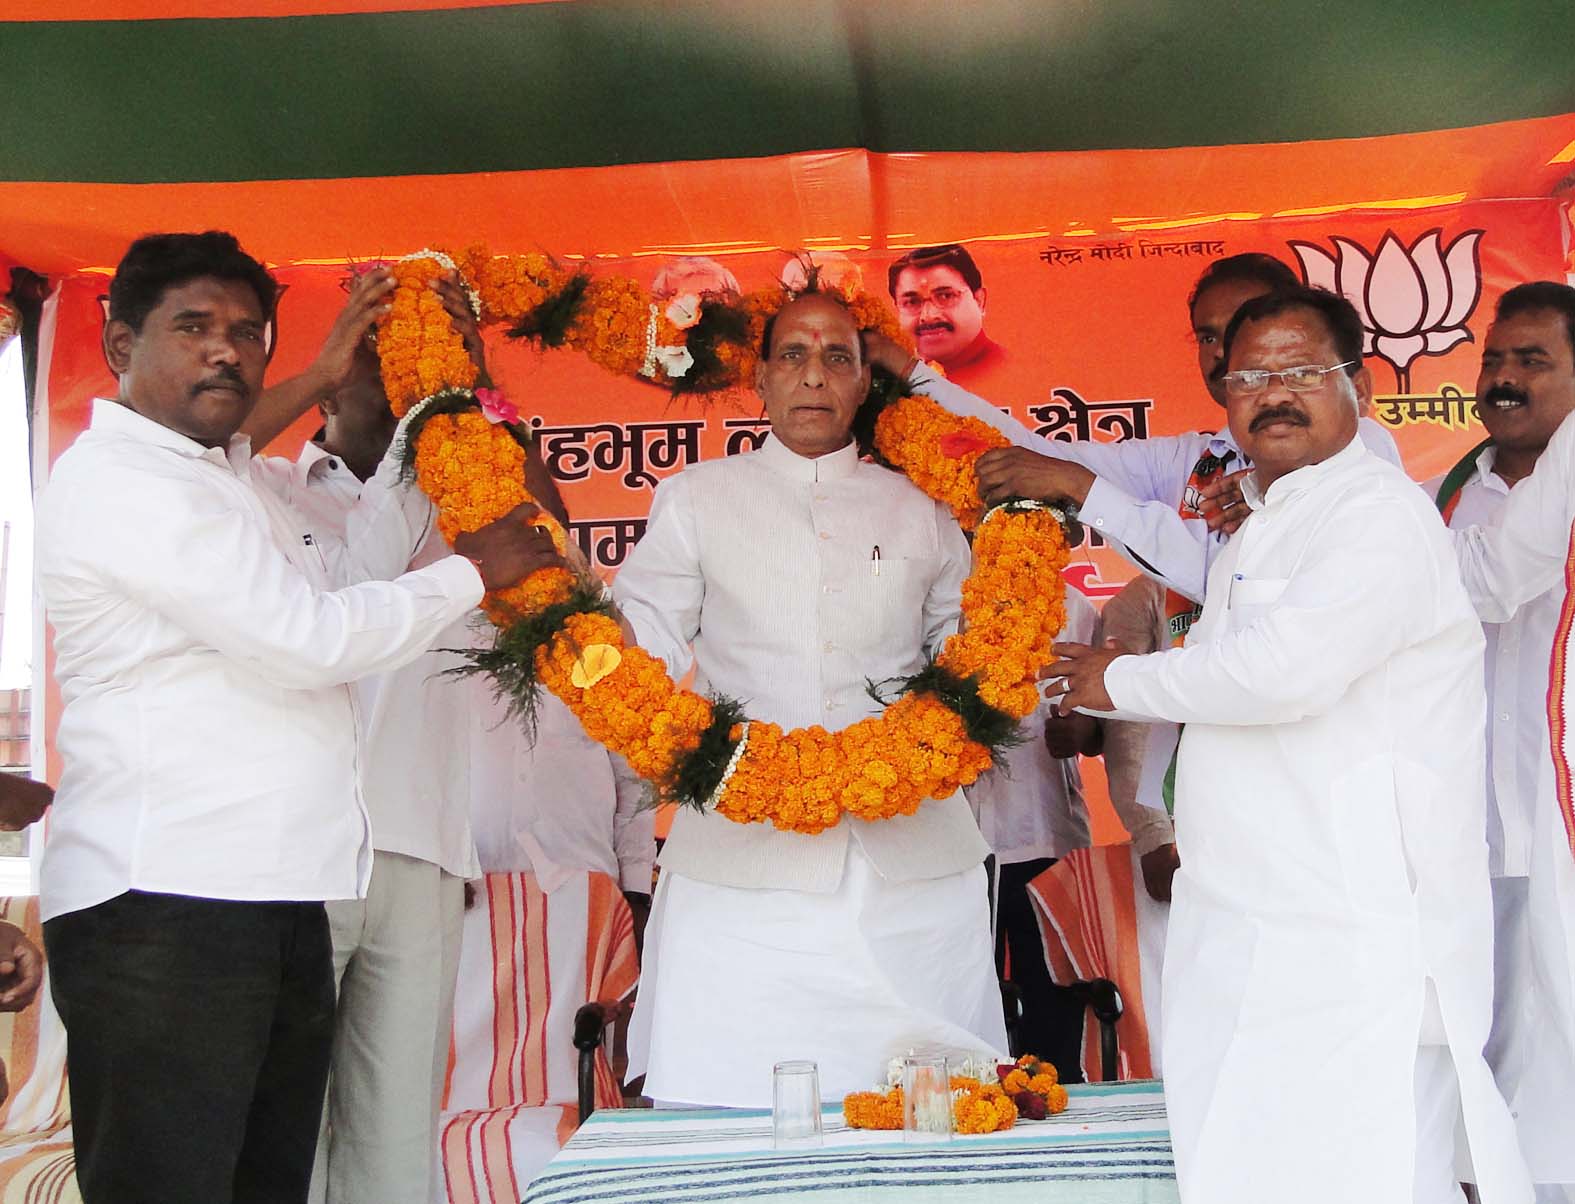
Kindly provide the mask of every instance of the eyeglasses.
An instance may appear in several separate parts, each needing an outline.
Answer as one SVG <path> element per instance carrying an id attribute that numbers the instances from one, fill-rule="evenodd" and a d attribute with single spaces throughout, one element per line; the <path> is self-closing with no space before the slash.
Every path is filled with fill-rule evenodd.
<path id="1" fill-rule="evenodd" d="M 1354 365 L 1359 361 L 1346 361 L 1329 367 L 1302 365 L 1276 371 L 1257 369 L 1244 369 L 1226 373 L 1222 378 L 1228 395 L 1238 397 L 1256 396 L 1267 388 L 1271 379 L 1277 377 L 1293 392 L 1306 392 L 1318 388 L 1329 374 Z"/>
<path id="2" fill-rule="evenodd" d="M 902 294 L 897 301 L 898 308 L 907 313 L 919 313 L 927 303 L 932 303 L 941 311 L 949 311 L 957 306 L 963 299 L 965 294 L 960 290 L 942 286 L 924 295 L 914 292 Z"/>

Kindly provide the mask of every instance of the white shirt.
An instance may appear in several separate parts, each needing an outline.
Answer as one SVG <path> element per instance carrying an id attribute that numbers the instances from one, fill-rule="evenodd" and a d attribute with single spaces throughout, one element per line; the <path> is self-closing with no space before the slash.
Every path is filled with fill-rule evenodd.
<path id="1" fill-rule="evenodd" d="M 1145 790 L 1144 770 L 1151 766 L 1162 776 L 1177 743 L 1176 724 L 1138 723 L 1109 719 L 1104 722 L 1103 757 L 1111 803 L 1130 835 L 1135 850 L 1141 857 L 1163 845 L 1174 843 L 1174 831 L 1160 789 Z M 1162 586 L 1151 578 L 1138 575 L 1104 604 L 1100 612 L 1099 641 L 1112 639 L 1135 653 L 1154 652 L 1170 646 Z M 1151 752 L 1154 732 L 1168 732 L 1168 742 L 1160 754 Z"/>
<path id="2" fill-rule="evenodd" d="M 1563 583 L 1575 518 L 1575 413 L 1560 424 L 1529 477 L 1523 479 L 1502 503 L 1497 526 L 1477 526 L 1457 531 L 1455 544 L 1462 578 L 1483 622 L 1505 622 L 1521 607 Z"/>
<path id="3" fill-rule="evenodd" d="M 909 375 L 909 385 L 955 413 L 978 418 L 999 430 L 1014 444 L 1044 455 L 1079 463 L 1097 476 L 1078 514 L 1081 521 L 1118 546 L 1143 571 L 1185 596 L 1202 601 L 1209 567 L 1227 541 L 1224 535 L 1209 532 L 1204 519 L 1182 517 L 1178 510 L 1192 472 L 1203 454 L 1234 454 L 1228 472 L 1251 466 L 1227 426 L 1212 434 L 1197 432 L 1112 443 L 1055 441 L 1033 433 L 994 406 L 921 365 Z M 1360 440 L 1380 458 L 1399 467 L 1401 462 L 1393 437 L 1379 424 L 1364 416 L 1359 423 Z"/>
<path id="4" fill-rule="evenodd" d="M 429 862 L 458 877 L 473 878 L 481 874 L 470 827 L 468 691 L 446 672 L 464 662 L 451 649 L 469 647 L 484 635 L 485 621 L 478 612 L 456 619 L 420 657 L 396 671 L 371 675 L 354 682 L 361 730 L 361 789 L 371 817 L 373 848 Z M 339 457 L 308 441 L 297 460 L 259 456 L 252 465 L 255 477 L 306 516 L 328 559 L 336 586 L 387 579 L 451 556 L 451 551 L 435 525 L 436 509 L 415 485 L 400 481 L 396 456 L 390 454 L 365 486 Z"/>
<path id="5" fill-rule="evenodd" d="M 1021 725 L 1023 742 L 1007 750 L 993 769 L 967 790 L 982 833 L 1001 864 L 1013 864 L 1043 858 L 1060 858 L 1072 850 L 1090 846 L 1090 829 L 1077 757 L 1052 757 L 1043 740 L 1044 723 L 1053 712 L 1053 703 L 1045 699 Z M 1067 623 L 1057 638 L 1059 642 L 1094 643 L 1099 614 L 1081 592 L 1069 586 L 1066 590 Z"/>
<path id="6" fill-rule="evenodd" d="M 1415 1130 L 1410 1108 L 1418 1043 L 1448 1044 L 1459 1080 L 1471 1149 L 1484 1199 L 1530 1199 L 1511 1123 L 1482 1055 L 1492 1006 L 1492 920 L 1486 869 L 1481 629 L 1458 579 L 1449 539 L 1435 509 L 1414 483 L 1352 440 L 1342 452 L 1275 480 L 1212 568 L 1205 609 L 1183 648 L 1115 660 L 1104 676 L 1112 700 L 1123 714 L 1186 723 L 1178 761 L 1176 831 L 1182 855 L 1169 926 L 1164 985 L 1167 1096 L 1182 1195 L 1219 1204 L 1257 1204 L 1263 1183 L 1284 1183 L 1283 1200 L 1409 1199 Z M 1437 989 L 1436 1032 L 1424 1022 L 1430 982 Z M 1340 1094 L 1338 1132 L 1329 1132 L 1327 1098 Z M 1264 1092 L 1264 1082 L 1294 1080 L 1295 1092 Z M 1283 1180 L 1289 1164 L 1303 1177 Z"/>
<path id="7" fill-rule="evenodd" d="M 662 658 L 676 679 L 696 667 L 696 689 L 743 700 L 751 717 L 790 728 L 818 724 L 833 732 L 883 709 L 866 691 L 866 681 L 881 682 L 918 671 L 927 648 L 936 648 L 960 624 L 961 584 L 970 564 L 967 545 L 950 514 L 934 501 L 896 509 L 893 494 L 912 489 L 898 474 L 861 462 L 854 444 L 816 459 L 799 456 L 769 434 L 760 450 L 694 467 L 663 482 L 653 499 L 647 532 L 613 582 L 614 597 L 646 650 Z M 744 537 L 705 548 L 693 500 L 702 473 L 753 471 L 754 506 L 745 488 L 736 491 Z M 770 487 L 776 483 L 808 502 L 802 514 L 787 513 Z M 775 604 L 763 610 L 763 587 L 775 595 Z M 703 560 L 704 576 L 681 570 Z"/>
<path id="8" fill-rule="evenodd" d="M 477 678 L 468 683 L 469 749 L 472 796 L 471 815 L 482 872 L 531 871 L 549 894 L 565 884 L 579 871 L 598 871 L 616 880 L 625 891 L 651 893 L 655 855 L 655 809 L 649 802 L 649 790 L 624 761 L 587 736 L 572 712 L 556 698 L 545 693 L 539 703 L 536 739 L 532 743 L 520 718 L 506 716 L 506 708 L 494 698 L 490 680 Z"/>
<path id="9" fill-rule="evenodd" d="M 1541 1182 L 1568 1182 L 1575 1178 L 1568 1123 L 1575 1061 L 1575 873 L 1560 781 L 1575 762 L 1568 725 L 1558 748 L 1544 743 L 1531 849 L 1525 917 L 1527 936 L 1521 954 L 1533 969 L 1533 991 L 1517 1021 L 1535 1034 L 1539 1056 L 1527 1060 L 1516 1082 L 1505 1083 L 1516 1107 L 1523 1145 Z M 1565 609 L 1571 604 L 1566 583 L 1575 517 L 1575 414 L 1563 420 L 1529 476 L 1521 480 L 1501 502 L 1497 525 L 1468 527 L 1455 533 L 1461 575 L 1484 624 L 1519 619 L 1524 608 L 1535 607 L 1551 591 Z M 1570 686 L 1570 664 L 1575 662 L 1568 631 L 1555 629 L 1556 659 L 1549 667 L 1547 709 L 1561 708 L 1566 717 L 1575 709 Z M 1546 739 L 1552 734 L 1546 711 L 1540 729 Z"/>
<path id="10" fill-rule="evenodd" d="M 1556 587 L 1529 601 L 1507 622 L 1482 624 L 1486 641 L 1488 813 L 1490 872 L 1495 876 L 1526 876 L 1530 871 L 1531 832 L 1546 737 L 1546 699 L 1549 663 L 1564 590 Z M 1489 445 L 1477 458 L 1475 471 L 1463 486 L 1449 524 L 1452 530 L 1496 526 L 1512 490 L 1493 470 L 1497 450 Z M 1428 484 L 1429 497 L 1436 496 L 1439 480 Z"/>
<path id="11" fill-rule="evenodd" d="M 662 658 L 676 679 L 695 666 L 695 690 L 737 698 L 752 719 L 835 731 L 882 710 L 865 686 L 914 674 L 960 622 L 961 584 L 969 569 L 969 548 L 953 516 L 899 474 L 860 460 L 853 444 L 818 458 L 800 457 L 770 435 L 758 451 L 694 465 L 661 483 L 654 494 L 647 531 L 614 580 L 613 595 L 644 649 Z M 880 872 L 895 882 L 934 877 L 970 868 L 988 853 L 965 802 L 958 796 L 926 802 L 912 815 L 871 822 L 848 818 L 814 837 L 680 808 L 660 860 L 664 868 L 715 884 L 831 891 L 841 879 L 850 831 Z"/>
<path id="12" fill-rule="evenodd" d="M 409 662 L 482 597 L 482 580 L 467 560 L 453 557 L 401 578 L 331 591 L 328 566 L 300 515 L 251 482 L 250 444 L 238 436 L 227 451 L 206 448 L 114 402 L 98 400 L 89 429 L 58 460 L 38 507 L 38 580 L 55 632 L 56 672 L 63 700 L 58 739 L 64 765 L 41 871 L 44 918 L 95 905 L 130 889 L 234 900 L 321 900 L 362 895 L 371 868 L 367 817 L 358 786 L 354 702 L 346 681 Z"/>

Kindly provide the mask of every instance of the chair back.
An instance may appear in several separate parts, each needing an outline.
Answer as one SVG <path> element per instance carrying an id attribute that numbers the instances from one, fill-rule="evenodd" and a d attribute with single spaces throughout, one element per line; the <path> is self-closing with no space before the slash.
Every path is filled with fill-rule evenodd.
<path id="1" fill-rule="evenodd" d="M 620 1000 L 631 992 L 638 979 L 632 916 L 617 884 L 605 874 L 582 872 L 555 891 L 545 892 L 530 872 L 489 873 L 479 885 L 475 906 L 465 915 L 449 1068 L 443 1105 L 445 1112 L 577 1102 L 577 1055 L 573 1043 L 575 1012 L 586 1002 Z M 597 1106 L 618 1106 L 619 1088 L 603 1054 L 598 1065 Z"/>
<path id="2" fill-rule="evenodd" d="M 23 1011 L 0 1013 L 0 1056 L 4 1061 L 9 1092 L 0 1108 L 0 1200 L 26 1201 L 30 1204 L 80 1204 L 70 1128 L 70 1111 L 67 1084 L 65 1031 L 50 998 L 47 964 L 37 1000 Z M 39 905 L 36 896 L 0 897 L 0 918 L 18 927 L 41 950 L 43 945 Z"/>
<path id="3" fill-rule="evenodd" d="M 1071 987 L 1108 979 L 1120 995 L 1121 1015 L 1115 1022 L 1117 1080 L 1159 1078 L 1158 1021 L 1159 981 L 1168 908 L 1152 900 L 1144 889 L 1137 858 L 1129 842 L 1075 850 L 1031 881 L 1029 888 L 1050 974 L 1059 985 Z M 1100 1026 L 1085 1019 L 1082 1064 L 1086 1080 L 1103 1079 Z"/>

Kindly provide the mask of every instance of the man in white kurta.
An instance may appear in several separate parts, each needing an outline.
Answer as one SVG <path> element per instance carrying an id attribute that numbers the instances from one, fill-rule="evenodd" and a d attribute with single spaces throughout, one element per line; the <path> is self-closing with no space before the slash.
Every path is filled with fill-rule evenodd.
<path id="1" fill-rule="evenodd" d="M 1109 442 L 1044 437 L 1003 414 L 996 404 L 974 395 L 922 363 L 902 360 L 900 348 L 881 346 L 892 371 L 905 371 L 909 386 L 955 412 L 979 418 L 1003 432 L 1014 446 L 986 453 L 978 462 L 981 490 L 991 501 L 1000 496 L 1064 497 L 1078 504 L 1080 520 L 1166 589 L 1162 601 L 1170 643 L 1179 644 L 1200 611 L 1209 567 L 1228 541 L 1227 529 L 1213 530 L 1201 507 L 1200 489 L 1251 466 L 1251 460 L 1227 424 L 1214 432 L 1198 431 Z M 1192 332 L 1201 382 L 1211 399 L 1224 410 L 1222 342 L 1225 330 L 1241 304 L 1277 289 L 1298 286 L 1297 276 L 1285 263 L 1267 254 L 1248 252 L 1215 261 L 1200 275 L 1187 299 L 1188 325 Z M 1167 811 L 1168 780 L 1180 734 L 1176 724 L 1144 724 L 1134 798 L 1149 809 Z M 1178 855 L 1173 842 L 1142 851 L 1145 879 L 1167 893 Z M 1358 423 L 1359 438 L 1377 456 L 1398 466 L 1402 463 L 1392 435 L 1366 416 Z M 1123 746 L 1133 741 L 1130 727 L 1117 738 Z"/>
<path id="2" fill-rule="evenodd" d="M 425 1203 L 442 1187 L 436 1150 L 439 1108 L 448 1058 L 464 906 L 464 882 L 480 875 L 469 824 L 465 689 L 443 673 L 461 663 L 449 649 L 469 643 L 472 613 L 458 617 L 423 655 L 397 671 L 370 675 L 354 683 L 359 735 L 356 767 L 371 823 L 373 868 L 365 897 L 328 903 L 337 1003 L 332 1071 L 309 1200 L 312 1204 Z M 364 486 L 362 476 L 378 463 L 376 446 L 360 457 L 338 409 L 329 411 L 324 443 L 308 442 L 296 461 L 258 457 L 253 473 L 306 518 L 338 585 L 379 579 L 428 566 L 451 553 L 432 521 L 434 508 L 420 492 L 397 482 L 394 463 Z M 340 406 L 357 390 L 374 394 L 361 403 L 388 413 L 372 357 L 342 390 Z"/>
<path id="3" fill-rule="evenodd" d="M 1469 482 L 1453 515 L 1462 575 L 1487 629 L 1501 633 L 1497 652 L 1502 690 L 1490 720 L 1505 877 L 1494 881 L 1500 934 L 1500 993 L 1490 1054 L 1514 1113 L 1540 1202 L 1575 1200 L 1575 1148 L 1570 1139 L 1575 1107 L 1575 819 L 1569 788 L 1571 759 L 1567 717 L 1574 702 L 1570 686 L 1572 524 L 1575 520 L 1575 419 L 1566 416 L 1536 460 L 1534 472 L 1494 495 L 1496 506 L 1469 508 Z M 1575 289 L 1540 281 L 1506 293 L 1486 341 L 1478 391 L 1487 421 L 1499 420 L 1487 408 L 1517 404 L 1531 420 L 1539 410 L 1569 414 L 1575 407 Z"/>
<path id="4" fill-rule="evenodd" d="M 988 851 L 961 793 L 924 803 L 914 815 L 875 822 L 848 819 L 815 836 L 680 810 L 659 860 L 662 869 L 631 1038 L 631 1073 L 647 1069 L 646 1093 L 665 1102 L 768 1107 L 774 1061 L 808 1057 L 819 1064 L 821 1092 L 828 1099 L 883 1082 L 887 1059 L 910 1048 L 1004 1052 L 1004 1019 L 992 964 L 983 860 Z M 772 422 L 772 434 L 759 451 L 693 466 L 657 488 L 647 532 L 616 578 L 614 596 L 642 646 L 662 657 L 676 676 L 695 666 L 696 688 L 742 699 L 750 716 L 784 725 L 841 729 L 877 711 L 864 684 L 911 674 L 958 623 L 969 550 L 952 516 L 899 475 L 861 460 L 848 430 L 870 382 L 853 321 L 838 302 L 811 293 L 782 309 L 755 382 Z"/>
<path id="5" fill-rule="evenodd" d="M 1347 302 L 1326 293 L 1295 291 L 1247 302 L 1228 335 L 1231 426 L 1257 466 L 1244 491 L 1254 511 L 1212 567 L 1204 612 L 1183 647 L 1141 657 L 1068 647 L 1052 671 L 1069 675 L 1067 703 L 1185 724 L 1177 775 L 1177 840 L 1186 852 L 1175 880 L 1164 980 L 1166 1088 L 1182 1198 L 1190 1204 L 1457 1201 L 1453 1132 L 1461 1112 L 1484 1204 L 1532 1198 L 1510 1117 L 1481 1053 L 1491 1014 L 1491 917 L 1484 834 L 1482 637 L 1436 511 L 1403 473 L 1378 461 L 1356 438 L 1357 407 L 1371 387 L 1360 361 L 1361 325 Z"/>

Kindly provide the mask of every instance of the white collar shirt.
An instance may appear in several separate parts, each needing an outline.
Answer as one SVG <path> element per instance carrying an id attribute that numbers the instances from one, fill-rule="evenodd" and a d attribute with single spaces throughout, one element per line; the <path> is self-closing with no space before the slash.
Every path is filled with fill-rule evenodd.
<path id="1" fill-rule="evenodd" d="M 328 563 L 304 518 L 253 480 L 249 443 L 238 437 L 226 451 L 206 448 L 112 401 L 98 400 L 88 429 L 60 458 L 38 503 L 38 582 L 51 621 L 62 705 L 57 738 L 64 765 L 40 874 L 44 918 L 90 907 L 131 889 L 230 900 L 321 900 L 362 895 L 370 870 L 368 820 L 358 787 L 355 703 L 346 682 L 409 662 L 480 600 L 481 578 L 464 558 L 451 558 L 399 579 L 334 590 Z"/>
<path id="2" fill-rule="evenodd" d="M 373 848 L 436 864 L 452 875 L 471 879 L 480 875 L 469 820 L 469 724 L 465 709 L 471 694 L 445 672 L 463 663 L 451 649 L 470 647 L 484 621 L 474 614 L 458 618 L 437 640 L 434 647 L 398 670 L 366 676 L 354 683 L 361 741 L 360 770 L 361 789 L 371 818 Z M 415 485 L 401 479 L 391 454 L 365 486 L 336 454 L 308 441 L 296 460 L 258 457 L 253 470 L 308 520 L 338 586 L 388 578 L 430 565 L 452 554 L 435 525 L 435 509 Z"/>
<path id="3" fill-rule="evenodd" d="M 1488 838 L 1491 873 L 1495 876 L 1524 876 L 1530 872 L 1532 822 L 1545 746 L 1548 669 L 1564 591 L 1555 587 L 1528 601 L 1507 622 L 1482 624 L 1486 641 L 1488 813 Z M 1452 530 L 1498 525 L 1513 488 L 1492 470 L 1497 450 L 1490 446 L 1478 456 L 1474 472 L 1463 485 L 1449 523 Z"/>
<path id="4" fill-rule="evenodd" d="M 1013 864 L 1043 858 L 1058 858 L 1090 844 L 1090 830 L 1078 759 L 1052 757 L 1043 739 L 1044 725 L 1053 712 L 1053 703 L 1045 699 L 1021 725 L 1022 742 L 1003 752 L 1000 763 L 967 790 L 982 834 L 1001 864 Z M 1082 593 L 1069 585 L 1066 590 L 1067 622 L 1057 641 L 1093 644 L 1099 613 Z"/>
<path id="5" fill-rule="evenodd" d="M 1532 474 L 1519 482 L 1502 503 L 1497 525 L 1455 528 L 1455 546 L 1462 578 L 1483 622 L 1503 622 L 1527 603 L 1562 584 L 1570 550 L 1572 525 L 1575 521 L 1575 413 L 1565 418 L 1540 456 Z"/>

